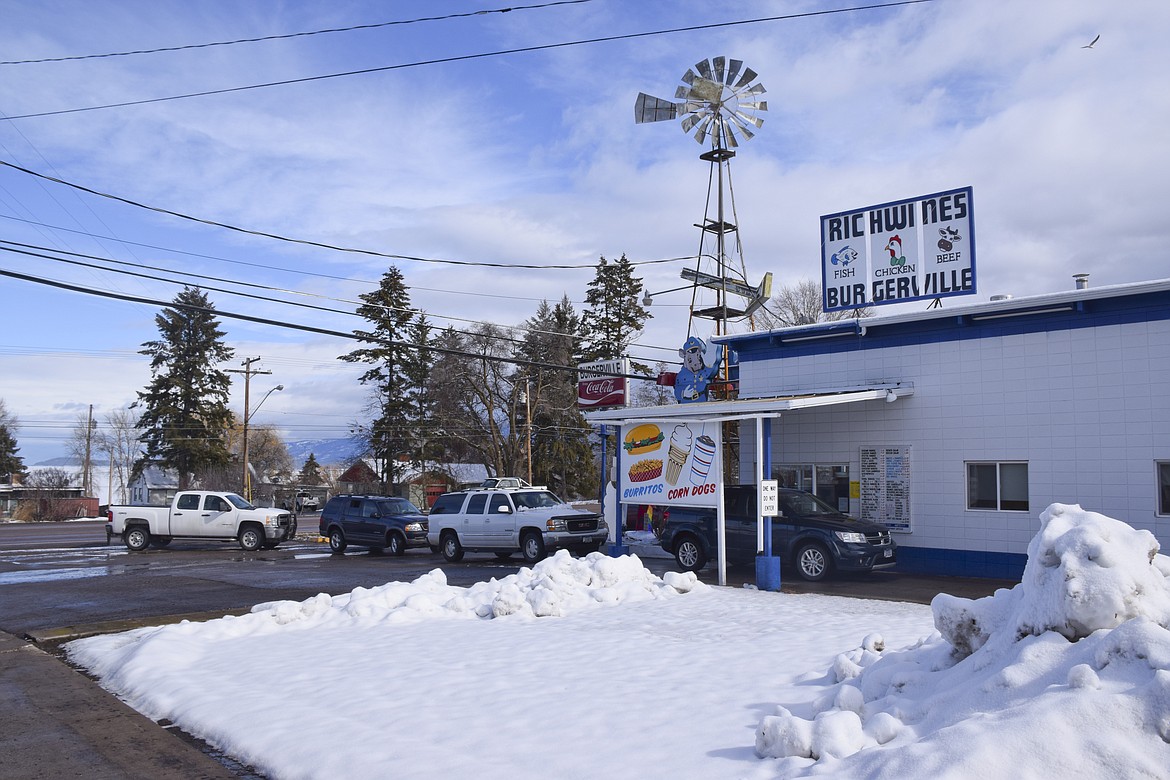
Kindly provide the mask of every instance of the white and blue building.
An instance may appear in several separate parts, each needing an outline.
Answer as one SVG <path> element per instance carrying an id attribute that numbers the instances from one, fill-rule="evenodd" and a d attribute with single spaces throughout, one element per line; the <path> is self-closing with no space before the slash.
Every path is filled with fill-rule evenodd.
<path id="1" fill-rule="evenodd" d="M 1076 504 L 1154 533 L 1164 550 L 1170 545 L 1170 279 L 1065 292 L 721 337 L 739 359 L 739 399 L 705 405 L 732 420 L 745 410 L 770 415 L 770 454 L 761 461 L 780 484 L 812 491 L 851 514 L 887 524 L 897 535 L 900 571 L 1018 579 L 1023 570 L 1028 544 L 1039 528 L 1038 515 L 1052 502 Z M 739 464 L 741 483 L 756 482 L 758 426 L 740 423 Z"/>

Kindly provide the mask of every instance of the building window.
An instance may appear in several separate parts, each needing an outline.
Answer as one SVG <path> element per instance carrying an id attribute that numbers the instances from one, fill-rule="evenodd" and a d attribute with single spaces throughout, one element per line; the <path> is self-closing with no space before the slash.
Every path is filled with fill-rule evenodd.
<path id="1" fill-rule="evenodd" d="M 967 502 L 967 509 L 1013 511 L 1025 511 L 1029 510 L 1028 489 L 1028 464 L 1019 462 L 993 462 L 989 463 L 967 463 L 967 472 L 968 495 Z"/>
<path id="2" fill-rule="evenodd" d="M 778 481 L 780 487 L 790 488 L 812 493 L 844 513 L 849 512 L 849 465 L 831 464 L 782 464 L 773 466 L 772 477 Z"/>
<path id="3" fill-rule="evenodd" d="M 1158 513 L 1162 515 L 1170 515 L 1170 462 L 1157 462 L 1158 494 L 1159 498 Z"/>

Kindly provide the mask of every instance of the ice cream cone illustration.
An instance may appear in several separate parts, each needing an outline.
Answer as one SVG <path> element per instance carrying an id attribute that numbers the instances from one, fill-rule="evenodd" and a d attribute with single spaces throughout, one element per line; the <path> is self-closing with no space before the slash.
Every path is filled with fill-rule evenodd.
<path id="1" fill-rule="evenodd" d="M 672 486 L 677 484 L 682 469 L 690 453 L 692 444 L 692 435 L 688 427 L 680 424 L 676 425 L 670 439 L 668 458 L 665 471 L 665 479 Z"/>
<path id="2" fill-rule="evenodd" d="M 694 454 L 690 479 L 691 483 L 695 485 L 702 485 L 706 483 L 709 470 L 715 455 L 715 441 L 704 434 L 695 441 Z"/>

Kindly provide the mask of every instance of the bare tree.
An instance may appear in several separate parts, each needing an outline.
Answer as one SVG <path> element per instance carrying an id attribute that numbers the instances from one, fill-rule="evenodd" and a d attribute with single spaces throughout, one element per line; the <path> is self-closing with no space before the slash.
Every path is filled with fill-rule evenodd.
<path id="1" fill-rule="evenodd" d="M 633 384 L 631 405 L 635 407 L 658 406 L 667 405 L 675 403 L 673 391 L 669 386 L 659 385 L 655 380 L 630 380 Z M 660 361 L 655 364 L 653 373 L 658 377 L 670 369 L 670 364 Z"/>
<path id="2" fill-rule="evenodd" d="M 97 421 L 92 417 L 92 405 L 88 413 L 78 413 L 67 446 L 67 450 L 71 456 L 81 467 L 81 487 L 83 496 L 91 496 L 95 493 L 92 476 L 92 469 L 94 457 L 97 451 Z"/>
<path id="3" fill-rule="evenodd" d="M 96 448 L 107 456 L 109 463 L 111 485 L 118 495 L 117 503 L 126 503 L 128 499 L 128 486 L 134 465 L 141 455 L 142 451 L 138 430 L 135 425 L 136 416 L 128 407 L 112 411 L 105 415 L 103 428 L 99 428 L 96 441 Z M 115 503 L 115 495 L 109 495 L 109 503 Z"/>
<path id="4" fill-rule="evenodd" d="M 830 322 L 843 320 L 855 317 L 866 317 L 872 315 L 872 307 L 865 307 L 855 310 L 843 310 L 828 312 L 822 311 L 822 299 L 820 286 L 812 280 L 804 279 L 791 286 L 782 286 L 772 297 L 754 316 L 757 326 L 767 329 L 811 324 L 819 322 Z"/>
<path id="5" fill-rule="evenodd" d="M 74 477 L 65 469 L 54 467 L 36 469 L 29 474 L 25 484 L 36 492 L 36 497 L 30 500 L 32 504 L 31 516 L 34 521 L 56 521 L 66 519 L 73 516 L 77 508 L 67 500 L 66 491 L 73 485 Z"/>

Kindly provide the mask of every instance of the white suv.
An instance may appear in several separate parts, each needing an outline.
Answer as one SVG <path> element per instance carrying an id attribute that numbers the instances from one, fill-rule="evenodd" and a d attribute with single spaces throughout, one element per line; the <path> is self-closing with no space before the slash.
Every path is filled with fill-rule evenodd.
<path id="1" fill-rule="evenodd" d="M 526 562 L 534 563 L 544 558 L 549 551 L 564 548 L 581 555 L 598 550 L 608 537 L 608 529 L 600 514 L 575 509 L 544 488 L 530 486 L 510 489 L 488 488 L 443 494 L 434 502 L 429 515 L 428 542 L 433 550 L 440 551 L 448 562 L 461 561 L 465 552 L 492 552 L 503 560 L 520 550 Z"/>

